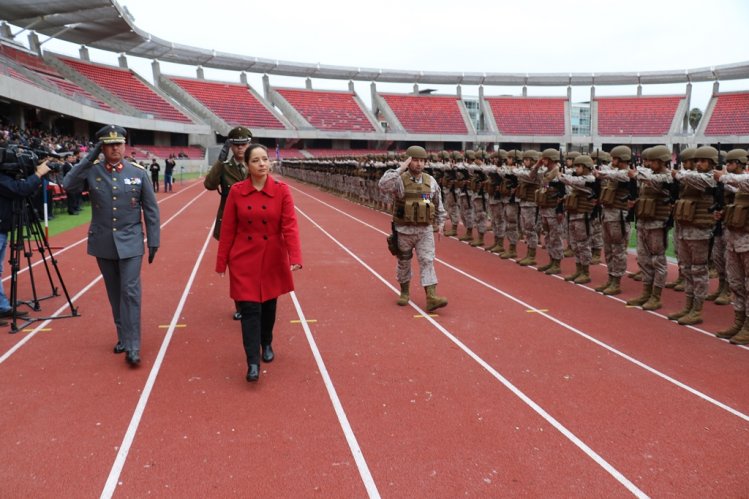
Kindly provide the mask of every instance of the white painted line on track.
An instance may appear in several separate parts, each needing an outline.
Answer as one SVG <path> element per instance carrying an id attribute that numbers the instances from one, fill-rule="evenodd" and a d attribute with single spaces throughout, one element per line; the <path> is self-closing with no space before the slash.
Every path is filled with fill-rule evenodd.
<path id="1" fill-rule="evenodd" d="M 354 459 L 369 497 L 373 499 L 380 497 L 377 487 L 371 474 L 360 447 L 342 405 L 315 341 L 295 293 L 291 292 L 290 294 L 312 352 L 316 362 L 325 386 Z"/>
<path id="2" fill-rule="evenodd" d="M 14 353 L 35 336 L 50 323 L 54 319 L 47 319 L 42 322 L 0 357 L 0 365 L 4 362 Z M 207 191 L 204 190 L 188 202 L 170 218 L 160 225 L 160 228 L 164 228 L 167 225 L 183 212 Z M 75 302 L 97 283 L 103 277 L 100 275 L 95 278 L 80 291 L 72 297 L 70 301 Z M 52 318 L 56 317 L 69 308 L 69 304 L 66 302 L 51 315 Z"/>
<path id="3" fill-rule="evenodd" d="M 438 258 L 434 259 L 452 270 L 522 306 L 527 310 L 535 310 L 540 315 L 568 330 L 649 372 L 660 378 L 745 421 L 749 422 L 749 415 L 746 414 L 723 403 L 696 389 L 691 387 L 660 371 L 597 339 L 584 332 L 521 300 Z M 387 235 L 384 231 L 341 210 L 295 187 L 295 190 L 365 226 L 370 228 L 382 234 Z M 388 283 L 389 287 L 399 294 L 399 290 Z M 595 292 L 592 288 L 585 288 Z M 660 314 L 653 315 L 664 317 Z M 621 300 L 615 297 L 610 298 Z"/>
<path id="4" fill-rule="evenodd" d="M 202 248 L 199 254 L 175 311 L 156 358 L 154 362 L 120 447 L 101 494 L 101 498 L 111 498 L 115 491 L 122 471 L 153 388 L 182 311 L 193 285 L 197 272 L 204 257 L 213 233 L 213 224 L 208 232 Z"/>
<path id="5" fill-rule="evenodd" d="M 413 302 L 409 300 L 409 305 L 427 320 L 446 337 L 480 365 L 496 379 L 572 443 L 581 450 L 635 496 L 642 498 L 649 497 L 628 479 L 569 430 L 497 371 L 447 330 Z M 400 294 L 400 291 L 355 254 L 324 229 L 302 210 L 297 207 L 297 211 L 319 230 L 396 294 Z"/>

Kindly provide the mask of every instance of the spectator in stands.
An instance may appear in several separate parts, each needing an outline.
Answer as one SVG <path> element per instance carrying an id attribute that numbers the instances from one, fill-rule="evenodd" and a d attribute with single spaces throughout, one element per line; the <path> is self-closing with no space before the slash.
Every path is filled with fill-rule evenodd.
<path id="1" fill-rule="evenodd" d="M 159 173 L 161 169 L 159 164 L 156 160 L 156 158 L 153 158 L 151 163 L 149 167 L 149 171 L 151 172 L 151 178 L 154 192 L 159 192 Z"/>
<path id="2" fill-rule="evenodd" d="M 278 296 L 294 290 L 292 271 L 302 269 L 302 259 L 298 229 L 293 200 L 288 186 L 270 176 L 270 161 L 265 147 L 259 144 L 253 144 L 246 148 L 245 161 L 249 170 L 248 179 L 233 184 L 226 201 L 217 257 L 216 272 L 223 276 L 228 265 L 230 272 L 230 293 L 232 298 L 240 304 L 243 342 L 248 365 L 247 382 L 257 381 L 259 376 L 260 350 L 263 362 L 271 362 L 274 358 L 272 343 Z"/>
<path id="3" fill-rule="evenodd" d="M 148 249 L 148 264 L 152 263 L 159 246 L 160 233 L 158 204 L 145 171 L 124 160 L 126 133 L 125 129 L 113 124 L 99 130 L 96 136 L 100 142 L 90 151 L 85 159 L 76 165 L 64 179 L 64 188 L 70 192 L 81 192 L 86 181 L 91 186 L 92 216 L 88 239 L 88 254 L 95 256 L 104 280 L 117 332 L 118 340 L 113 350 L 116 354 L 127 352 L 126 361 L 133 366 L 140 364 L 141 329 L 141 288 L 140 275 L 144 249 L 141 217 L 145 219 Z M 96 161 L 103 149 L 104 162 Z"/>
<path id="4" fill-rule="evenodd" d="M 247 179 L 247 168 L 245 164 L 244 156 L 253 134 L 247 127 L 236 127 L 230 131 L 216 162 L 212 166 L 206 176 L 204 183 L 205 188 L 209 190 L 217 190 L 221 197 L 215 222 L 213 235 L 215 239 L 219 240 L 224 207 L 231 187 L 234 183 Z M 241 315 L 239 303 L 235 302 L 234 320 L 241 320 Z M 230 148 L 232 152 L 232 159 L 227 159 Z"/>
<path id="5" fill-rule="evenodd" d="M 172 192 L 173 188 L 172 185 L 173 171 L 176 165 L 176 162 L 174 158 L 174 154 L 170 154 L 169 158 L 165 159 L 165 169 L 164 180 L 165 192 Z"/>

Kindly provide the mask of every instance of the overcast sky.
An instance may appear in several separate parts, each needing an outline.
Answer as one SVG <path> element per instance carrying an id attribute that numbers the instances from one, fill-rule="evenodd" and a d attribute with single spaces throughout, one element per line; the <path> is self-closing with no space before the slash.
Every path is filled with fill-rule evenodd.
<path id="1" fill-rule="evenodd" d="M 511 72 L 516 73 L 641 71 L 698 68 L 749 60 L 749 2 L 745 0 L 680 1 L 631 0 L 627 2 L 599 0 L 529 0 L 521 1 L 391 0 L 363 2 L 358 0 L 278 1 L 268 3 L 221 0 L 161 0 L 119 0 L 129 10 L 139 28 L 167 41 L 244 55 L 306 63 L 373 68 L 460 72 Z M 712 84 L 694 84 L 692 105 L 704 108 L 711 94 Z M 645 94 L 685 93 L 685 85 L 651 85 L 643 88 Z M 632 95 L 637 87 L 596 87 L 596 95 Z M 195 68 L 162 63 L 162 73 L 195 76 Z M 565 95 L 566 87 L 529 87 L 529 95 Z M 206 69 L 206 78 L 238 82 L 238 73 Z M 313 89 L 346 89 L 347 81 L 313 80 Z M 271 85 L 303 87 L 304 79 L 270 76 Z M 721 91 L 749 90 L 749 80 L 721 82 Z M 520 87 L 485 87 L 485 95 L 520 94 Z M 151 80 L 150 62 L 131 59 L 130 66 Z M 410 92 L 411 85 L 377 84 L 380 91 Z M 573 88 L 573 101 L 588 100 L 590 87 Z M 369 104 L 369 82 L 355 83 L 357 93 Z M 77 48 L 51 42 L 44 47 L 77 55 Z M 92 60 L 113 63 L 117 56 L 92 51 Z M 455 93 L 455 87 L 428 85 L 442 93 Z M 260 76 L 249 75 L 251 84 L 261 92 Z M 465 86 L 463 95 L 478 95 L 477 87 Z"/>

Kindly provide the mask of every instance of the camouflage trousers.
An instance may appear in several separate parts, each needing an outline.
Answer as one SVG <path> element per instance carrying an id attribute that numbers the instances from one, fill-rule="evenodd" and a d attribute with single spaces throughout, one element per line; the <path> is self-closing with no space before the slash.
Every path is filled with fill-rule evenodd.
<path id="1" fill-rule="evenodd" d="M 711 260 L 715 267 L 720 279 L 727 279 L 726 260 L 726 239 L 722 236 L 715 236 L 713 242 Z"/>
<path id="2" fill-rule="evenodd" d="M 510 244 L 517 244 L 519 237 L 518 227 L 519 209 L 517 203 L 506 203 L 502 203 L 505 225 L 505 236 Z"/>
<path id="3" fill-rule="evenodd" d="M 491 225 L 495 240 L 499 240 L 505 237 L 506 225 L 504 214 L 503 204 L 501 202 L 489 203 L 491 218 Z"/>
<path id="4" fill-rule="evenodd" d="M 564 252 L 562 236 L 563 232 L 561 223 L 556 214 L 552 216 L 542 216 L 542 223 L 543 229 L 546 234 L 546 248 L 550 258 L 556 260 L 562 260 L 564 256 Z"/>
<path id="5" fill-rule="evenodd" d="M 472 197 L 471 203 L 473 210 L 474 225 L 479 233 L 485 233 L 488 228 L 488 216 L 486 208 L 488 207 L 486 201 L 482 196 Z"/>
<path id="6" fill-rule="evenodd" d="M 745 313 L 749 312 L 749 251 L 738 253 L 730 248 L 726 253 L 726 270 L 729 287 L 734 296 L 733 304 L 734 310 Z"/>
<path id="7" fill-rule="evenodd" d="M 591 249 L 602 249 L 604 245 L 602 233 L 602 223 L 600 217 L 590 217 L 591 245 Z"/>
<path id="8" fill-rule="evenodd" d="M 574 253 L 576 263 L 586 266 L 590 265 L 592 259 L 591 246 L 591 239 L 588 224 L 584 218 L 570 218 L 568 221 L 568 237 L 570 246 Z"/>
<path id="9" fill-rule="evenodd" d="M 638 265 L 643 274 L 643 283 L 652 285 L 659 288 L 663 288 L 666 282 L 667 266 L 665 251 L 664 228 L 659 228 L 647 229 L 642 227 L 638 227 L 637 232 L 637 259 Z"/>
<path id="10" fill-rule="evenodd" d="M 399 283 L 403 283 L 410 282 L 412 277 L 411 262 L 413 256 L 413 252 L 415 251 L 420 273 L 420 281 L 422 286 L 428 286 L 438 283 L 434 268 L 435 248 L 434 236 L 431 229 L 426 231 L 414 234 L 408 234 L 398 233 L 398 246 L 400 253 L 407 258 L 403 258 L 399 257 L 397 261 L 396 274 L 396 278 Z"/>
<path id="11" fill-rule="evenodd" d="M 460 219 L 460 211 L 458 202 L 456 194 L 447 190 L 445 192 L 444 206 L 451 224 L 451 227 L 457 229 L 458 224 Z"/>
<path id="12" fill-rule="evenodd" d="M 627 265 L 627 250 L 630 234 L 630 224 L 625 221 L 606 221 L 602 223 L 602 232 L 603 246 L 608 275 L 615 277 L 621 277 L 626 273 Z"/>
<path id="13" fill-rule="evenodd" d="M 702 303 L 707 293 L 709 277 L 708 272 L 708 263 L 709 243 L 709 239 L 702 239 L 690 240 L 680 239 L 678 252 L 679 256 L 679 268 L 685 280 L 685 295 L 692 297 Z"/>
<path id="14" fill-rule="evenodd" d="M 463 224 L 466 229 L 472 230 L 474 226 L 474 218 L 472 206 L 469 197 L 463 194 L 458 196 L 460 217 Z"/>
<path id="15" fill-rule="evenodd" d="M 529 248 L 537 249 L 538 243 L 538 236 L 536 214 L 537 210 L 537 206 L 520 206 L 520 227 L 525 238 Z"/>

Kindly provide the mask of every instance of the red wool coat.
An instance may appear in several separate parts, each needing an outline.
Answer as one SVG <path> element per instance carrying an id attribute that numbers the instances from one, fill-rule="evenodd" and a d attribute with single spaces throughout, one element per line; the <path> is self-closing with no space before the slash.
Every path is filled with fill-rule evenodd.
<path id="1" fill-rule="evenodd" d="M 294 290 L 290 264 L 302 264 L 298 227 L 294 206 L 289 187 L 269 175 L 262 190 L 258 191 L 253 186 L 250 179 L 233 184 L 228 195 L 222 222 L 215 272 L 224 273 L 228 264 L 230 275 L 230 297 L 237 301 L 264 302 Z"/>

